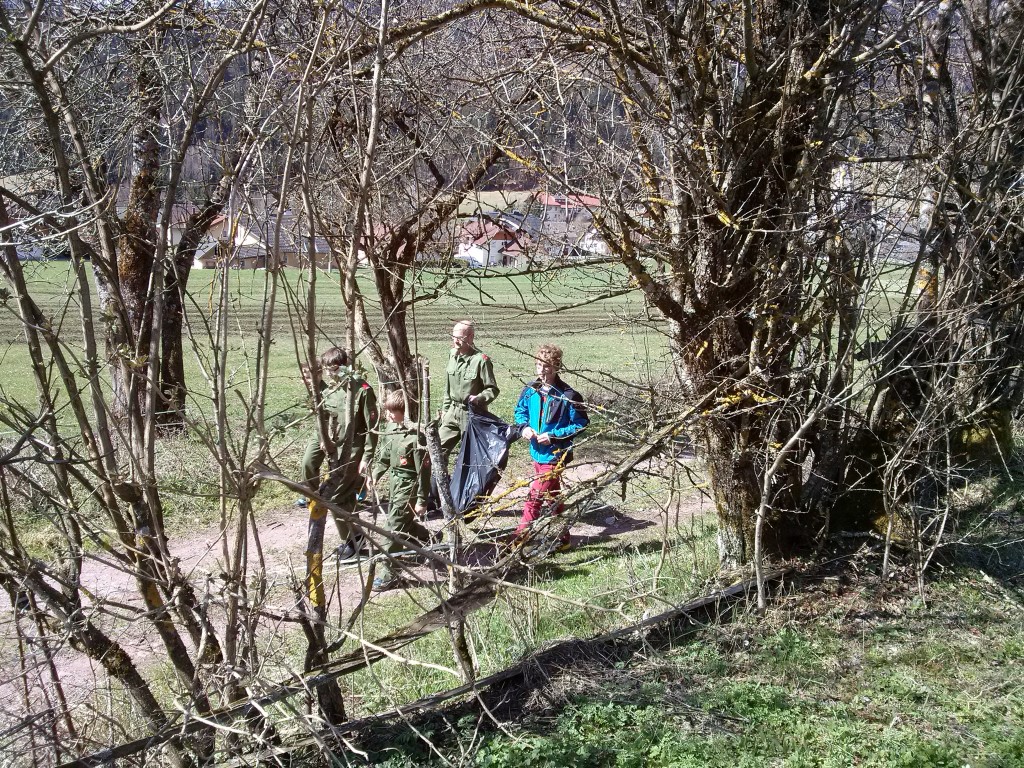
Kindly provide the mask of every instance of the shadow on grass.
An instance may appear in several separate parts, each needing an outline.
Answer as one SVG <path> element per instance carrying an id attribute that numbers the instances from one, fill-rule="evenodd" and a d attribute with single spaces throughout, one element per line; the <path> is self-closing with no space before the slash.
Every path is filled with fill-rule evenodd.
<path id="1" fill-rule="evenodd" d="M 603 707 L 611 700 L 631 707 L 662 704 L 663 684 L 648 685 L 636 679 L 631 663 L 677 646 L 712 624 L 729 621 L 745 611 L 740 604 L 731 599 L 709 601 L 638 632 L 613 633 L 592 639 L 564 641 L 537 652 L 517 666 L 516 673 L 482 687 L 472 698 L 440 709 L 403 716 L 410 728 L 392 718 L 368 720 L 366 726 L 353 732 L 353 741 L 369 753 L 371 764 L 386 760 L 388 765 L 417 765 L 429 762 L 432 754 L 422 737 L 431 740 L 442 752 L 452 750 L 467 733 L 474 733 L 473 739 L 502 729 L 502 724 L 515 724 L 522 732 L 545 732 L 567 705 L 577 702 L 599 702 Z M 676 681 L 673 693 L 679 705 L 690 695 L 690 684 Z M 709 713 L 699 713 L 705 720 Z"/>
<path id="2" fill-rule="evenodd" d="M 606 504 L 601 504 L 592 508 L 579 518 L 579 522 L 593 527 L 602 528 L 600 533 L 579 537 L 586 544 L 611 541 L 615 536 L 654 527 L 657 523 L 653 520 L 636 517 L 631 517 L 612 505 Z"/>
<path id="3" fill-rule="evenodd" d="M 950 543 L 940 550 L 940 562 L 954 567 L 963 566 L 977 570 L 1020 602 L 1024 601 L 1024 481 L 1017 479 L 1024 476 L 1024 464 L 1019 456 L 1014 465 L 1008 468 L 1008 473 L 990 474 L 974 479 L 975 486 L 984 489 L 975 501 L 958 514 L 956 533 L 949 536 Z"/>

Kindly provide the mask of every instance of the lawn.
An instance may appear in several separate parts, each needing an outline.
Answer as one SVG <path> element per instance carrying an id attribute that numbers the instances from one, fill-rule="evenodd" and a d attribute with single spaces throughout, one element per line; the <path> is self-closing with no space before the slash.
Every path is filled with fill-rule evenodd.
<path id="1" fill-rule="evenodd" d="M 532 352 L 541 342 L 554 341 L 565 349 L 566 379 L 606 407 L 601 419 L 634 420 L 644 403 L 649 404 L 668 373 L 667 346 L 661 323 L 649 320 L 643 300 L 634 292 L 599 301 L 590 301 L 624 283 L 619 269 L 557 269 L 542 275 L 510 275 L 508 270 L 469 270 L 452 276 L 425 269 L 411 283 L 415 300 L 408 316 L 412 347 L 432 362 L 432 399 L 436 408 L 442 396 L 452 323 L 467 316 L 478 324 L 477 344 L 492 357 L 502 394 L 491 409 L 508 420 L 522 385 L 534 377 Z M 186 373 L 191 389 L 187 412 L 195 425 L 193 434 L 161 440 L 156 450 L 167 510 L 167 526 L 172 535 L 214 521 L 217 516 L 218 472 L 215 460 L 194 435 L 216 422 L 213 401 L 199 361 L 210 357 L 211 343 L 200 335 L 218 307 L 218 274 L 211 270 L 191 273 L 189 318 L 196 340 L 186 351 Z M 308 274 L 292 269 L 283 271 L 274 312 L 266 412 L 273 460 L 284 473 L 292 475 L 311 425 L 306 393 L 297 371 L 305 355 L 300 317 L 304 317 Z M 237 445 L 246 435 L 244 408 L 251 403 L 256 388 L 254 359 L 258 330 L 265 317 L 267 275 L 264 271 L 237 270 L 227 273 L 229 300 L 227 304 L 229 392 L 227 403 Z M 68 262 L 24 264 L 30 292 L 74 360 L 81 358 L 82 329 Z M 0 313 L 0 400 L 36 407 L 36 392 L 16 303 L 8 300 Z M 345 321 L 337 272 L 319 272 L 316 290 L 316 348 L 344 343 Z M 287 502 L 290 496 L 282 487 L 263 486 L 256 507 L 268 510 Z M 379 315 L 375 289 L 367 270 L 360 270 L 359 278 L 371 319 Z M 371 370 L 367 375 L 372 384 L 379 384 Z M 58 396 L 58 406 L 66 405 L 66 397 Z M 0 430 L 0 439 L 16 437 Z"/>
<path id="2" fill-rule="evenodd" d="M 600 436 L 628 441 L 633 433 L 624 423 L 648 420 L 671 377 L 664 327 L 636 291 L 595 300 L 628 284 L 620 267 L 592 267 L 557 270 L 526 276 L 500 269 L 468 270 L 450 275 L 424 268 L 411 282 L 414 301 L 408 317 L 413 348 L 432 362 L 432 398 L 435 408 L 441 398 L 451 325 L 458 319 L 471 316 L 478 325 L 478 345 L 491 356 L 502 393 L 491 409 L 509 420 L 519 390 L 533 375 L 532 350 L 540 343 L 553 340 L 565 349 L 565 378 L 594 403 L 595 425 L 586 451 L 593 457 L 612 444 Z M 296 369 L 305 355 L 299 318 L 304 316 L 308 275 L 297 270 L 283 270 L 275 307 L 266 409 L 272 459 L 283 473 L 293 475 L 310 425 L 307 397 Z M 258 327 L 264 322 L 267 275 L 264 271 L 237 270 L 227 273 L 229 300 L 227 304 L 229 395 L 227 403 L 237 445 L 248 435 L 243 415 L 255 392 L 255 353 Z M 213 456 L 192 436 L 161 440 L 157 450 L 171 534 L 215 520 L 218 470 Z M 214 405 L 198 360 L 209 358 L 211 343 L 200 334 L 218 306 L 218 272 L 194 271 L 190 280 L 190 317 L 196 348 L 186 350 L 186 373 L 191 386 L 188 414 L 199 431 L 215 421 Z M 68 263 L 25 263 L 30 292 L 70 353 L 80 358 L 81 326 Z M 0 399 L 35 407 L 36 395 L 21 325 L 13 302 L 7 301 L 0 316 Z M 316 348 L 344 343 L 345 323 L 337 271 L 317 273 Z M 870 303 L 875 316 L 887 316 L 907 274 L 896 269 L 882 277 Z M 255 504 L 266 510 L 287 502 L 288 494 L 282 487 L 264 486 Z M 358 272 L 371 320 L 379 315 L 375 289 L 366 269 Z M 13 439 L 17 435 L 0 433 L 0 439 Z"/>
<path id="3" fill-rule="evenodd" d="M 667 374 L 666 344 L 658 322 L 648 320 L 644 303 L 637 292 L 566 309 L 559 308 L 584 302 L 621 284 L 621 271 L 592 268 L 552 272 L 545 276 L 510 276 L 507 270 L 469 270 L 453 277 L 427 270 L 415 276 L 413 296 L 434 297 L 416 300 L 408 316 L 412 348 L 432 361 L 434 400 L 440 397 L 452 322 L 468 316 L 478 324 L 477 344 L 492 357 L 503 396 L 496 405 L 497 413 L 508 416 L 522 382 L 533 377 L 531 353 L 537 344 L 552 340 L 565 350 L 566 374 L 583 389 L 604 387 L 614 380 L 656 382 Z M 285 414 L 304 401 L 304 391 L 297 373 L 298 361 L 306 359 L 300 319 L 304 314 L 308 275 L 295 269 L 284 270 L 273 319 L 273 341 L 267 414 Z M 255 343 L 264 316 L 267 273 L 262 271 L 229 271 L 228 340 L 232 386 L 246 397 L 253 386 Z M 26 263 L 30 292 L 69 349 L 75 350 L 81 342 L 80 319 L 67 263 Z M 28 404 L 36 400 L 22 330 L 12 302 L 0 318 L 0 376 L 3 397 Z M 344 343 L 345 315 L 336 271 L 318 274 L 316 294 L 317 349 Z M 192 329 L 198 335 L 219 302 L 215 271 L 195 271 L 190 280 Z M 194 354 L 187 354 L 187 375 L 192 388 L 191 414 L 197 419 L 210 412 L 207 385 Z M 371 278 L 365 270 L 358 276 L 372 322 L 377 324 L 378 340 L 387 344 Z M 203 357 L 209 352 L 209 340 L 199 337 L 195 344 Z"/>
<path id="4" fill-rule="evenodd" d="M 1022 552 L 1004 542 L 1021 540 L 1019 494 L 1003 483 L 975 505 L 974 525 L 941 555 L 920 593 L 911 563 L 896 556 L 895 577 L 881 582 L 879 543 L 868 539 L 860 549 L 833 549 L 831 564 L 805 573 L 764 618 L 748 612 L 664 648 L 638 644 L 633 656 L 506 692 L 521 699 L 521 716 L 497 728 L 487 715 L 466 716 L 464 707 L 358 736 L 369 763 L 394 766 L 459 764 L 485 766 L 849 766 L 1024 766 L 1024 625 L 1020 586 Z M 439 399 L 452 322 L 470 316 L 478 325 L 478 345 L 492 356 L 502 392 L 494 410 L 507 419 L 521 384 L 532 376 L 532 348 L 551 340 L 566 350 L 566 378 L 608 409 L 597 414 L 597 435 L 620 419 L 637 418 L 670 375 L 665 337 L 636 292 L 590 302 L 624 282 L 621 272 L 578 269 L 528 277 L 495 270 L 447 276 L 425 271 L 417 277 L 410 325 L 414 347 L 434 364 L 433 398 Z M 587 542 L 530 570 L 522 584 L 538 591 L 503 588 L 493 603 L 470 617 L 466 626 L 481 677 L 504 668 L 556 640 L 594 636 L 714 589 L 718 555 L 713 520 L 697 515 L 681 527 L 651 525 L 642 535 Z M 405 648 L 401 655 L 342 679 L 350 717 L 380 712 L 458 684 L 448 636 L 440 631 Z M 304 389 L 296 373 L 305 274 L 288 271 L 274 316 L 268 407 L 275 455 L 283 471 L 292 469 L 308 426 Z M 181 536 L 216 519 L 216 466 L 193 437 L 162 439 L 158 456 L 171 536 Z M 252 397 L 256 332 L 264 317 L 264 272 L 230 272 L 229 362 L 238 404 Z M 77 346 L 81 334 L 64 264 L 28 265 L 33 294 L 70 350 Z M 19 324 L 9 302 L 0 323 L 0 386 L 4 397 L 32 406 L 35 399 Z M 371 601 L 353 632 L 366 639 L 380 638 L 436 604 L 435 593 L 415 589 Z M 317 282 L 317 347 L 344 342 L 344 316 L 336 274 L 324 273 Z M 263 650 L 267 679 L 278 679 L 300 665 L 303 646 L 298 630 L 278 632 Z M 626 500 L 603 499 L 624 514 L 654 510 L 667 499 L 665 477 L 640 476 L 631 480 Z M 214 273 L 196 272 L 191 280 L 194 319 L 212 317 L 217 295 Z M 199 366 L 190 355 L 191 417 L 200 424 L 213 413 Z M 907 275 L 893 271 L 868 303 L 879 318 L 888 316 Z M 280 487 L 264 486 L 256 506 L 260 515 L 279 514 L 292 498 Z M 296 710 L 275 712 L 286 733 L 301 733 L 311 724 Z M 375 317 L 374 288 L 361 273 L 361 284 Z M 526 474 L 525 458 L 515 455 L 509 474 Z M 601 445 L 586 444 L 580 453 L 588 460 L 601 453 Z M 994 519 L 1004 526 L 993 539 L 983 540 Z M 999 552 L 999 573 L 980 553 Z M 209 352 L 209 342 L 198 340 L 200 354 Z"/>
<path id="5" fill-rule="evenodd" d="M 832 550 L 834 559 L 797 577 L 765 617 L 743 611 L 731 621 L 709 625 L 668 647 L 649 647 L 639 640 L 628 659 L 579 661 L 503 691 L 502 706 L 491 696 L 489 707 L 515 710 L 515 719 L 498 727 L 480 708 L 462 706 L 392 725 L 387 731 L 369 729 L 356 745 L 370 750 L 370 763 L 394 768 L 447 763 L 494 768 L 583 766 L 629 768 L 845 768 L 850 765 L 883 768 L 1019 768 L 1024 765 L 1024 611 L 1021 600 L 1021 545 L 1002 551 L 1005 580 L 955 548 L 946 553 L 920 593 L 910 564 L 898 565 L 890 579 L 880 581 L 880 544 L 869 544 L 858 549 Z M 574 592 L 598 591 L 609 583 L 630 594 L 619 580 L 624 573 L 650 574 L 641 557 L 624 550 L 595 567 L 576 570 Z M 558 616 L 574 612 L 548 604 L 540 624 L 568 636 L 591 636 L 601 629 L 600 622 L 573 623 Z M 1019 503 L 1014 503 L 1016 539 L 1020 541 Z M 384 669 L 377 681 L 394 681 Z M 496 616 L 508 610 L 499 603 Z M 679 575 L 677 563 L 668 572 Z"/>

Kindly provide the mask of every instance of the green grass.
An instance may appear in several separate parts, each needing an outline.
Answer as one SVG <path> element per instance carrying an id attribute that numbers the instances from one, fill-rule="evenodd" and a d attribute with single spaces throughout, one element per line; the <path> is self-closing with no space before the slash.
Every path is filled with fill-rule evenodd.
<path id="1" fill-rule="evenodd" d="M 660 568 L 661 551 L 652 528 L 644 540 L 587 545 L 535 568 L 525 583 L 545 595 L 509 588 L 502 590 L 494 603 L 471 617 L 467 625 L 481 676 L 500 671 L 546 643 L 570 637 L 588 637 L 639 620 L 645 612 L 658 613 L 703 591 L 717 567 L 712 529 L 702 520 L 695 525 L 693 541 L 670 548 Z M 452 668 L 454 663 L 448 634 L 440 631 L 409 646 L 402 655 L 416 660 L 416 665 L 388 660 L 343 679 L 348 697 L 358 703 L 357 714 L 377 712 L 461 683 L 453 675 L 421 665 L 429 664 Z M 359 634 L 371 641 L 403 625 L 437 603 L 425 590 L 417 590 L 369 605 L 359 626 Z"/>
<path id="2" fill-rule="evenodd" d="M 471 271 L 450 279 L 433 272 L 422 272 L 414 281 L 414 295 L 439 294 L 438 298 L 417 302 L 409 312 L 410 342 L 433 362 L 435 398 L 440 396 L 451 325 L 462 317 L 472 317 L 478 324 L 478 345 L 492 356 L 505 402 L 514 398 L 524 377 L 533 378 L 531 353 L 537 344 L 554 339 L 566 350 L 566 370 L 577 372 L 579 381 L 602 385 L 608 375 L 630 380 L 663 376 L 667 369 L 666 346 L 657 324 L 637 325 L 636 319 L 645 317 L 643 300 L 631 294 L 552 314 L 537 315 L 596 295 L 621 281 L 620 271 L 573 270 L 544 276 L 509 277 L 504 270 Z M 298 360 L 306 358 L 299 319 L 304 313 L 307 274 L 297 270 L 284 270 L 273 319 L 273 339 L 269 374 L 272 383 L 267 404 L 268 414 L 284 414 L 302 402 L 303 387 L 297 373 Z M 238 270 L 228 273 L 230 284 L 229 320 L 229 368 L 233 371 L 232 386 L 246 398 L 253 386 L 256 331 L 264 319 L 266 275 L 263 271 Z M 81 341 L 81 330 L 67 263 L 26 264 L 30 292 L 57 330 L 63 344 L 74 350 Z M 21 324 L 10 305 L 0 317 L 0 368 L 4 396 L 18 402 L 33 403 L 35 398 Z M 345 322 L 337 273 L 319 273 L 316 294 L 317 349 L 344 342 Z M 199 336 L 199 357 L 209 355 L 209 340 L 205 338 L 204 324 L 219 302 L 214 271 L 195 271 L 190 280 L 192 330 Z M 191 405 L 198 418 L 209 411 L 207 388 L 194 354 L 187 354 L 187 373 L 194 397 Z M 371 277 L 362 270 L 359 276 L 370 318 L 383 345 L 387 342 Z"/>
<path id="3" fill-rule="evenodd" d="M 451 763 L 468 766 L 513 767 L 607 766 L 844 768 L 848 766 L 1014 768 L 1024 767 L 1024 550 L 1019 482 L 978 481 L 968 496 L 975 508 L 938 558 L 919 594 L 912 562 L 896 558 L 893 578 L 881 583 L 879 545 L 848 554 L 820 576 L 797 580 L 764 617 L 741 613 L 730 623 L 710 625 L 668 650 L 641 646 L 626 661 L 581 663 L 549 678 L 536 674 L 532 685 L 503 691 L 518 713 L 498 730 L 487 717 L 456 709 L 443 716 L 416 718 L 415 725 Z M 656 547 L 595 548 L 592 556 L 572 554 L 537 572 L 537 585 L 569 598 L 590 600 L 596 608 L 590 611 L 510 592 L 471 622 L 484 674 L 520 660 L 521 656 L 562 637 L 588 637 L 657 609 L 661 599 L 679 601 L 704 590 L 705 575 L 715 572 L 713 530 L 701 527 L 691 543 L 677 540 L 662 582 L 653 587 Z M 378 665 L 376 676 L 347 679 L 350 695 L 368 710 L 391 706 L 432 689 L 415 681 L 424 673 L 390 664 Z M 445 764 L 401 723 L 356 742 L 370 751 L 370 764 L 395 767 Z M 450 652 L 444 638 L 431 638 L 429 659 L 450 666 Z M 370 606 L 379 630 L 387 626 L 386 610 L 412 604 L 393 601 Z M 457 681 L 441 676 L 431 682 L 451 688 Z M 623 607 L 619 615 L 595 609 Z M 998 562 L 978 554 L 998 552 Z"/>
<path id="4" fill-rule="evenodd" d="M 786 600 L 764 620 L 747 617 L 729 625 L 707 627 L 698 639 L 663 653 L 639 654 L 617 669 L 597 669 L 586 679 L 556 680 L 561 689 L 508 732 L 476 731 L 477 721 L 431 731 L 456 764 L 491 766 L 974 766 L 1024 766 L 1024 636 L 1020 606 L 985 581 L 985 574 L 1020 575 L 1021 552 L 1004 530 L 963 550 L 962 564 L 928 585 L 923 603 L 908 584 L 880 587 L 868 567 L 864 582 L 828 581 Z M 583 300 L 622 278 L 621 273 L 581 272 L 510 278 L 497 271 L 485 281 L 473 273 L 444 282 L 441 297 L 417 304 L 410 320 L 416 349 L 433 361 L 435 403 L 439 397 L 451 323 L 468 315 L 479 323 L 478 342 L 493 357 L 502 392 L 495 411 L 508 418 L 523 378 L 531 375 L 531 349 L 553 338 L 566 350 L 567 378 L 588 394 L 619 387 L 618 381 L 660 382 L 668 371 L 665 340 L 657 323 L 644 324 L 644 303 L 632 295 L 539 317 L 527 311 Z M 643 543 L 584 547 L 536 569 L 527 584 L 552 595 L 545 597 L 510 588 L 468 622 L 481 676 L 505 668 L 543 645 L 562 638 L 593 636 L 704 592 L 717 564 L 712 530 L 700 524 L 692 534 L 672 526 L 673 548 L 663 564 L 658 545 Z M 402 650 L 414 664 L 388 660 L 342 680 L 351 716 L 377 712 L 456 685 L 450 645 L 441 631 Z M 182 535 L 216 519 L 216 467 L 192 436 L 161 440 L 158 457 L 171 536 Z M 274 453 L 283 472 L 293 473 L 308 424 L 294 423 L 308 412 L 297 368 L 296 335 L 285 300 L 275 314 L 268 404 Z M 232 415 L 251 397 L 254 341 L 263 313 L 263 272 L 232 272 L 229 355 L 233 378 Z M 36 401 L 20 326 L 9 308 L 0 318 L 0 397 L 30 405 Z M 81 339 L 76 317 L 62 310 L 68 295 L 65 265 L 31 265 L 32 291 L 70 349 Z M 417 591 L 371 602 L 356 630 L 368 640 L 384 635 L 436 604 L 431 593 Z M 318 348 L 343 341 L 343 312 L 335 276 L 322 275 L 318 285 Z M 440 764 L 415 736 L 398 728 L 372 762 L 394 766 Z M 298 633 L 280 631 L 263 648 L 267 675 L 300 667 L 303 644 Z M 200 423 L 212 413 L 199 367 L 190 356 L 189 374 L 194 390 L 189 413 Z M 666 498 L 663 479 L 634 479 L 630 504 L 647 507 Z M 999 490 L 987 515 L 999 520 L 1019 519 L 1019 493 Z M 211 274 L 198 272 L 190 285 L 202 316 L 215 304 Z M 32 551 L 45 552 L 48 520 L 33 509 L 20 509 L 33 536 Z M 283 507 L 291 498 L 279 486 L 265 485 L 256 503 L 259 509 Z M 638 406 L 611 398 L 609 418 L 640 415 Z M 416 291 L 424 296 L 441 285 L 438 275 L 423 274 Z M 286 284 L 300 289 L 305 276 L 289 271 Z M 516 457 L 510 472 L 523 474 L 522 457 Z"/>
<path id="5" fill-rule="evenodd" d="M 509 420 L 521 386 L 533 376 L 532 352 L 540 342 L 555 340 L 565 349 L 566 377 L 588 397 L 612 389 L 621 393 L 623 383 L 663 380 L 668 369 L 665 340 L 657 323 L 635 324 L 636 318 L 645 316 L 643 302 L 634 294 L 539 317 L 531 313 L 583 301 L 621 282 L 621 270 L 567 270 L 529 277 L 510 277 L 506 270 L 471 271 L 450 277 L 425 270 L 413 279 L 413 295 L 438 297 L 416 302 L 408 315 L 412 347 L 432 361 L 432 399 L 435 407 L 440 403 L 453 321 L 470 316 L 478 323 L 478 344 L 492 357 L 502 393 L 492 410 Z M 284 270 L 275 307 L 266 410 L 272 459 L 283 473 L 293 476 L 307 434 L 312 430 L 306 393 L 298 374 L 298 360 L 305 359 L 304 342 L 298 320 L 304 313 L 308 275 L 297 270 Z M 265 317 L 267 276 L 264 271 L 241 270 L 228 272 L 228 410 L 234 450 L 249 436 L 243 414 L 254 398 L 257 330 Z M 168 530 L 173 537 L 217 520 L 217 465 L 194 434 L 161 440 L 157 448 Z M 194 271 L 190 280 L 190 321 L 196 340 L 186 346 L 186 373 L 190 387 L 188 413 L 198 431 L 210 429 L 215 419 L 214 405 L 202 367 L 211 356 L 211 342 L 204 334 L 218 301 L 216 272 Z M 76 294 L 68 263 L 26 263 L 25 268 L 30 293 L 73 358 L 81 359 L 82 331 Z M 0 402 L 19 403 L 34 411 L 37 397 L 20 320 L 11 301 L 0 308 Z M 337 273 L 318 273 L 316 295 L 317 349 L 344 342 L 345 322 Z M 33 552 L 45 556 L 49 542 L 61 539 L 59 530 L 20 506 L 16 512 L 27 525 L 27 542 Z M 258 510 L 288 504 L 289 494 L 279 487 L 264 484 L 255 502 Z M 380 326 L 375 287 L 364 269 L 358 274 L 372 322 Z M 606 415 L 631 419 L 634 405 L 620 400 Z M 57 395 L 61 420 L 70 426 L 66 394 Z M 16 437 L 0 429 L 0 439 Z M 379 341 L 387 343 L 381 327 Z"/>
<path id="6" fill-rule="evenodd" d="M 963 570 L 931 585 L 926 606 L 899 589 L 860 589 L 829 582 L 807 586 L 765 620 L 748 617 L 733 624 L 707 627 L 696 639 L 665 654 L 638 654 L 625 668 L 594 670 L 589 680 L 552 680 L 547 686 L 551 709 L 539 708 L 504 733 L 489 730 L 464 764 L 494 768 L 518 766 L 670 766 L 677 768 L 764 766 L 843 768 L 850 765 L 913 768 L 977 766 L 1004 768 L 1024 765 L 1024 663 L 1020 606 L 1000 600 L 973 572 Z M 391 766 L 441 764 L 412 738 L 404 744 L 374 752 L 373 763 Z M 459 741 L 465 747 L 477 722 L 469 717 L 457 736 L 435 734 L 454 759 Z"/>

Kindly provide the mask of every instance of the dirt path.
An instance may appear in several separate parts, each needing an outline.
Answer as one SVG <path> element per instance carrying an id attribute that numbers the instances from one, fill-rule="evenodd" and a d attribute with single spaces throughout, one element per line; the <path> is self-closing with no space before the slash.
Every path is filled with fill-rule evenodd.
<path id="1" fill-rule="evenodd" d="M 139 617 L 141 603 L 134 577 L 107 557 L 90 553 L 82 572 L 82 589 L 92 600 L 86 611 L 119 642 L 145 674 L 156 664 L 165 664 L 165 653 L 149 621 Z M 305 570 L 306 509 L 289 506 L 274 509 L 260 516 L 256 532 L 249 532 L 250 573 L 257 568 L 261 552 L 271 613 L 287 613 L 295 609 L 295 585 L 300 584 Z M 37 711 L 41 703 L 53 704 L 48 669 L 38 643 L 25 649 L 29 669 L 23 679 L 10 606 L 4 594 L 0 603 L 0 655 L 4 672 L 0 680 L 0 729 L 24 716 L 24 696 L 29 695 Z M 665 517 L 658 508 L 626 514 L 611 505 L 595 506 L 571 528 L 573 547 L 616 546 L 623 540 L 636 542 L 659 538 Z M 169 545 L 184 575 L 192 582 L 198 594 L 212 605 L 212 615 L 219 615 L 223 591 L 223 538 L 215 525 L 171 540 Z M 72 705 L 84 706 L 96 703 L 95 691 L 107 685 L 102 667 L 66 645 L 53 649 L 52 661 Z M 325 563 L 325 578 L 330 594 L 330 615 L 347 615 L 361 600 L 366 569 L 339 566 L 329 555 Z M 488 519 L 473 522 L 471 531 L 491 531 L 515 527 L 526 488 L 509 493 L 506 510 Z M 566 471 L 569 485 L 597 475 L 602 465 L 584 464 Z M 699 499 L 687 500 L 675 513 L 687 517 L 701 512 Z M 331 553 L 339 542 L 333 525 L 328 522 L 324 553 Z M 430 567 L 420 566 L 412 572 L 424 580 L 431 580 Z M 393 599 L 399 590 L 372 596 L 373 601 Z M 434 519 L 427 526 L 437 531 L 442 522 Z M 475 548 L 479 551 L 497 547 L 485 544 Z M 485 564 L 488 557 L 484 553 L 479 564 Z"/>

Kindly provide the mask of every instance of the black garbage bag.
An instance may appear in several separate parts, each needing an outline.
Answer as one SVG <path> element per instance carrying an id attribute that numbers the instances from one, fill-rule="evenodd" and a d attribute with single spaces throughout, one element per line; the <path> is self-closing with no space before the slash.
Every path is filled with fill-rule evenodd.
<path id="1" fill-rule="evenodd" d="M 507 463 L 510 444 L 520 436 L 520 427 L 510 425 L 494 415 L 470 410 L 466 428 L 455 464 L 452 471 L 450 487 L 456 513 L 465 514 L 475 508 L 481 501 L 481 497 L 490 495 Z"/>

